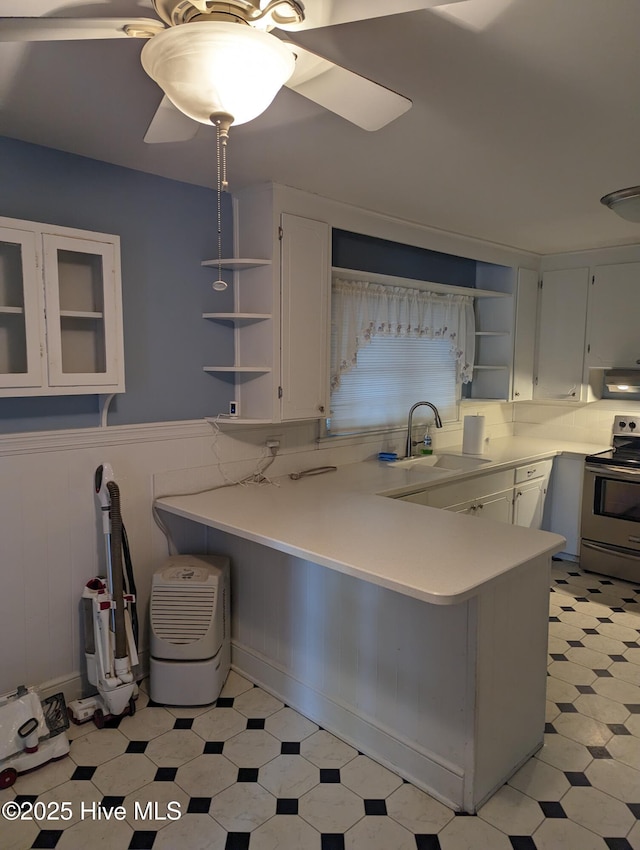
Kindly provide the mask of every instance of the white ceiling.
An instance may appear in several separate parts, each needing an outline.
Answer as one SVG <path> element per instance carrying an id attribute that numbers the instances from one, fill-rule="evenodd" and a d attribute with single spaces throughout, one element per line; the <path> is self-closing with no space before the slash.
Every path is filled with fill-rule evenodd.
<path id="1" fill-rule="evenodd" d="M 230 189 L 271 180 L 420 223 L 540 253 L 640 242 L 640 226 L 621 220 L 598 202 L 603 193 L 640 183 L 640 2 L 636 0 L 466 0 L 448 8 L 465 20 L 433 9 L 299 33 L 299 43 L 412 99 L 413 109 L 375 134 L 363 131 L 284 88 L 266 113 L 248 124 L 232 129 L 229 150 Z M 139 66 L 140 40 L 121 40 L 42 43 L 23 45 L 0 43 L 0 134 L 200 185 L 215 186 L 214 129 L 202 126 L 192 142 L 146 145 L 142 139 L 162 94 Z M 107 0 L 84 3 L 76 0 L 2 0 L 2 15 L 155 16 L 149 0 Z"/>

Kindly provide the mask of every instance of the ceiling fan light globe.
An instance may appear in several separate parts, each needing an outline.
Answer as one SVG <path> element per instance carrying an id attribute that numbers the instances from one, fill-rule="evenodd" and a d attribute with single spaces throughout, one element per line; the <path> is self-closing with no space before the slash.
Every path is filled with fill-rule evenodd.
<path id="1" fill-rule="evenodd" d="M 245 25 L 215 21 L 196 21 L 167 29 L 152 38 L 142 48 L 141 59 L 144 70 L 162 89 L 175 106 L 182 112 L 198 122 L 211 125 L 213 116 L 223 113 L 232 115 L 234 126 L 251 121 L 267 109 L 280 89 L 293 73 L 296 62 L 291 50 L 274 36 Z"/>

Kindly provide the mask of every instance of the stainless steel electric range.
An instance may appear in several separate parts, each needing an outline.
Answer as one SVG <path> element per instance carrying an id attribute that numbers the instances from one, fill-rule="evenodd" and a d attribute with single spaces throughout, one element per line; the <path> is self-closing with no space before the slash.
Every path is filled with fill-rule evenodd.
<path id="1" fill-rule="evenodd" d="M 585 457 L 584 483 L 582 500 L 580 566 L 585 570 L 612 576 L 638 583 L 640 579 L 640 416 L 615 415 L 612 433 L 612 446 L 609 450 Z"/>

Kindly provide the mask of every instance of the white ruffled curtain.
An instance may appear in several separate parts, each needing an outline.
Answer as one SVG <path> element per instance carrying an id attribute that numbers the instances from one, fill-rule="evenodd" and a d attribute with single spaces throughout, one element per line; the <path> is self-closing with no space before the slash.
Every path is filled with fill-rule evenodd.
<path id="1" fill-rule="evenodd" d="M 351 281 L 336 279 L 332 285 L 332 298 L 331 388 L 335 390 L 339 386 L 341 376 L 356 366 L 358 350 L 369 343 L 375 335 L 410 336 L 434 339 L 448 339 L 457 364 L 457 378 L 460 383 L 471 382 L 475 350 L 475 322 L 472 297 L 453 294 L 439 294 L 412 288 L 394 287 L 366 282 Z"/>

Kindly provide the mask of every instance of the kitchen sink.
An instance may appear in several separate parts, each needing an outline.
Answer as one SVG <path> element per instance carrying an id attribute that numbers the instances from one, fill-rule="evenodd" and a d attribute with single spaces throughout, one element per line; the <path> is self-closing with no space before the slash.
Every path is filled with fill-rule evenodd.
<path id="1" fill-rule="evenodd" d="M 490 463 L 490 459 L 464 455 L 460 455 L 445 453 L 434 454 L 430 455 L 423 455 L 389 463 L 390 468 L 410 469 L 412 468 L 421 469 L 429 467 L 454 471 L 466 471 L 476 469 L 482 467 L 485 463 Z"/>

